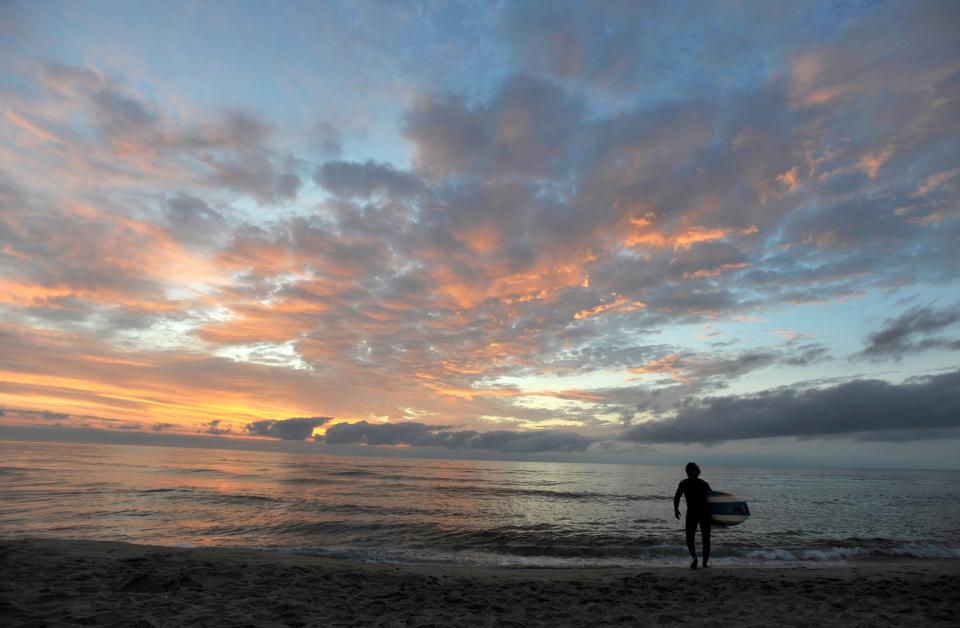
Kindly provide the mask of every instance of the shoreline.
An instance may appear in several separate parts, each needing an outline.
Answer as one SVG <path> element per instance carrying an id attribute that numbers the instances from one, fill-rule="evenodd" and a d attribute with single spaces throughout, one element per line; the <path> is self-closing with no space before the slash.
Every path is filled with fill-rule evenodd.
<path id="1" fill-rule="evenodd" d="M 63 622 L 88 625 L 311 626 L 445 626 L 666 625 L 672 624 L 761 626 L 766 625 L 954 625 L 960 604 L 960 559 L 923 559 L 867 560 L 844 563 L 725 565 L 695 571 L 679 566 L 568 568 L 515 568 L 361 563 L 343 559 L 258 550 L 215 547 L 188 548 L 140 545 L 117 542 L 44 539 L 0 540 L 0 618 L 12 626 Z"/>

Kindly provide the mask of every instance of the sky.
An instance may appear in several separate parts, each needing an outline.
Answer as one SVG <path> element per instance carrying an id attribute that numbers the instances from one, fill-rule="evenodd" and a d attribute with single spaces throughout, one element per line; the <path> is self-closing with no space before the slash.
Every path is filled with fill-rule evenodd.
<path id="1" fill-rule="evenodd" d="M 0 436 L 167 444 L 194 442 L 463 457 L 503 456 L 647 462 L 688 458 L 955 467 L 960 439 L 960 5 L 955 2 L 350 2 L 3 2 L 0 9 Z"/>

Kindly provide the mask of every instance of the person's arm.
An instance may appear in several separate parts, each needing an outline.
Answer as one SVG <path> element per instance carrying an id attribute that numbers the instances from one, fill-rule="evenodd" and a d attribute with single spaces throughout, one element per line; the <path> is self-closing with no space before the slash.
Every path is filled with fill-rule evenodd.
<path id="1" fill-rule="evenodd" d="M 683 486 L 682 481 L 678 486 L 677 490 L 674 497 L 675 518 L 680 519 L 681 514 L 679 508 L 680 499 L 683 493 Z"/>

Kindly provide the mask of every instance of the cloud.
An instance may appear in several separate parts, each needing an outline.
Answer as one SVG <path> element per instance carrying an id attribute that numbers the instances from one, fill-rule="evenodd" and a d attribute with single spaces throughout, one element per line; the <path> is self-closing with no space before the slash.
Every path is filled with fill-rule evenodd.
<path id="1" fill-rule="evenodd" d="M 354 423 L 342 423 L 336 424 L 327 429 L 324 440 L 327 444 L 353 444 L 360 443 L 370 445 L 388 445 L 411 444 L 424 441 L 432 436 L 433 432 L 444 429 L 449 426 L 432 426 L 416 422 L 373 424 L 366 421 L 361 421 Z"/>
<path id="2" fill-rule="evenodd" d="M 792 366 L 807 366 L 811 364 L 819 362 L 828 358 L 830 354 L 829 349 L 818 343 L 804 343 L 796 346 L 794 352 L 783 359 L 783 363 Z"/>
<path id="3" fill-rule="evenodd" d="M 805 366 L 824 359 L 830 354 L 826 348 L 816 343 L 798 344 L 794 342 L 788 342 L 779 347 L 770 349 L 752 349 L 737 353 L 711 352 L 675 354 L 671 353 L 654 358 L 639 366 L 632 366 L 628 370 L 631 374 L 642 376 L 646 375 L 665 376 L 698 390 L 722 389 L 732 381 L 754 371 L 780 364 L 795 366 Z"/>
<path id="4" fill-rule="evenodd" d="M 677 10 L 672 4 L 610 0 L 598 4 L 560 0 L 546 3 L 506 3 L 498 16 L 513 55 L 513 62 L 531 72 L 550 76 L 600 97 L 619 102 L 630 99 L 667 100 L 696 90 L 714 94 L 733 85 L 748 83 L 754 76 L 770 76 L 780 69 L 787 50 L 806 47 L 824 38 L 826 33 L 847 25 L 851 17 L 858 17 L 856 8 L 824 10 L 814 2 L 795 3 L 806 19 L 784 19 L 783 13 L 765 3 L 702 6 L 697 11 Z M 827 25 L 821 16 L 829 16 Z"/>
<path id="5" fill-rule="evenodd" d="M 36 137 L 55 142 L 60 148 L 56 161 L 63 161 L 63 176 L 69 181 L 85 170 L 87 175 L 118 184 L 143 181 L 168 182 L 204 181 L 209 187 L 224 187 L 252 197 L 260 204 L 281 203 L 295 199 L 301 185 L 305 162 L 275 149 L 273 127 L 251 111 L 233 108 L 186 118 L 137 93 L 121 81 L 94 70 L 61 64 L 50 63 L 39 66 L 32 78 L 37 85 L 47 91 L 51 104 L 59 105 L 38 111 L 30 108 L 28 102 L 17 102 L 11 114 L 20 129 Z"/>
<path id="6" fill-rule="evenodd" d="M 560 177 L 569 169 L 576 144 L 576 135 L 585 114 L 584 105 L 553 83 L 529 76 L 515 75 L 506 79 L 488 102 L 472 106 L 462 99 L 447 95 L 429 95 L 422 98 L 405 114 L 403 132 L 416 146 L 415 161 L 419 170 L 431 176 L 463 175 L 497 177 L 505 176 Z"/>
<path id="7" fill-rule="evenodd" d="M 70 418 L 71 414 L 48 411 L 20 410 L 13 410 L 10 412 L 22 419 L 39 419 L 45 421 L 62 421 Z"/>
<path id="8" fill-rule="evenodd" d="M 223 419 L 214 419 L 201 424 L 202 432 L 205 433 L 217 435 L 228 434 L 232 434 L 232 428 L 229 424 L 222 428 Z"/>
<path id="9" fill-rule="evenodd" d="M 580 78 L 623 90 L 635 80 L 638 69 L 644 61 L 645 38 L 644 17 L 654 18 L 658 10 L 651 5 L 645 5 L 643 10 L 632 10 L 629 3 L 607 3 L 604 10 L 588 10 L 580 11 L 568 4 L 556 3 L 523 3 L 511 6 L 505 13 L 504 19 L 507 30 L 516 43 L 518 59 L 532 69 L 560 77 Z"/>
<path id="10" fill-rule="evenodd" d="M 228 402 L 237 430 L 266 416 L 330 415 L 449 422 L 459 426 L 406 435 L 442 446 L 507 446 L 466 428 L 484 429 L 486 416 L 527 426 L 576 424 L 592 435 L 614 430 L 612 417 L 641 421 L 644 412 L 668 412 L 682 397 L 716 392 L 737 378 L 750 388 L 830 357 L 824 344 L 756 346 L 745 329 L 742 352 L 685 340 L 679 326 L 748 315 L 795 318 L 794 303 L 843 300 L 876 290 L 947 290 L 956 283 L 960 229 L 952 138 L 956 137 L 955 58 L 950 4 L 815 8 L 792 20 L 759 5 L 691 13 L 613 1 L 593 7 L 520 3 L 482 12 L 497 23 L 455 21 L 507 30 L 508 42 L 452 38 L 425 55 L 419 41 L 392 47 L 458 70 L 421 84 L 397 73 L 408 97 L 354 116 L 320 115 L 349 123 L 302 129 L 303 114 L 284 115 L 282 97 L 266 113 L 230 108 L 203 111 L 189 92 L 175 95 L 147 77 L 73 66 L 12 63 L 1 121 L 0 162 L 8 165 L 0 183 L 0 318 L 4 320 L 3 391 L 10 396 L 57 400 L 53 407 L 195 425 L 221 415 Z M 576 400 L 536 395 L 518 382 L 537 377 L 616 378 L 632 367 L 644 381 L 616 383 Z M 877 358 L 953 342 L 911 320 L 898 341 L 891 321 L 877 333 Z M 457 49 L 481 57 L 482 80 L 472 81 Z M 392 19 L 369 12 L 407 33 L 423 24 L 422 15 Z M 410 140 L 410 168 L 395 154 L 401 135 Z M 340 128 L 369 137 L 344 150 Z M 364 438 L 395 440 L 388 427 Z"/>
<path id="11" fill-rule="evenodd" d="M 318 169 L 314 176 L 316 182 L 337 196 L 346 197 L 369 198 L 375 194 L 379 194 L 389 199 L 400 200 L 416 196 L 426 192 L 426 186 L 415 176 L 409 173 L 397 170 L 389 165 L 369 160 L 365 162 L 332 161 L 324 164 Z"/>
<path id="12" fill-rule="evenodd" d="M 216 184 L 231 188 L 249 195 L 263 205 L 282 203 L 296 199 L 302 181 L 299 175 L 283 169 L 295 169 L 299 167 L 292 159 L 282 166 L 277 166 L 271 156 L 258 148 L 234 151 L 220 156 L 206 154 L 198 158 L 210 168 L 212 181 Z"/>
<path id="13" fill-rule="evenodd" d="M 496 451 L 506 453 L 569 452 L 582 452 L 597 440 L 576 433 L 551 430 L 521 432 L 504 430 L 481 432 L 470 430 L 450 431 L 448 426 L 429 425 L 413 422 L 374 424 L 364 421 L 355 423 L 339 423 L 328 428 L 323 442 L 330 445 L 353 444 L 364 444 L 374 446 L 408 445 L 414 447 L 441 447 L 449 449 L 470 449 Z"/>
<path id="14" fill-rule="evenodd" d="M 340 156 L 342 152 L 342 146 L 341 133 L 338 127 L 329 122 L 318 122 L 311 128 L 310 138 L 321 155 L 330 158 L 335 158 Z"/>
<path id="15" fill-rule="evenodd" d="M 943 338 L 922 338 L 931 334 L 945 330 L 960 321 L 960 306 L 954 306 L 938 310 L 930 306 L 918 306 L 904 312 L 895 318 L 887 319 L 879 330 L 870 334 L 867 338 L 867 345 L 860 355 L 874 360 L 891 359 L 898 360 L 908 354 L 935 348 L 943 348 L 960 350 L 960 338 L 951 340 Z"/>
<path id="16" fill-rule="evenodd" d="M 689 401 L 679 406 L 674 417 L 643 423 L 623 433 L 622 440 L 646 443 L 716 443 L 735 440 L 778 437 L 818 437 L 870 433 L 872 438 L 895 441 L 914 439 L 925 430 L 960 428 L 960 370 L 894 385 L 880 380 L 857 380 L 829 387 L 809 389 L 779 388 L 752 395 L 713 397 Z"/>
<path id="17" fill-rule="evenodd" d="M 189 242 L 209 242 L 212 235 L 222 232 L 226 226 L 226 221 L 223 215 L 212 208 L 203 200 L 186 194 L 180 194 L 166 200 L 165 205 L 165 218 L 172 231 L 180 241 Z"/>
<path id="18" fill-rule="evenodd" d="M 282 439 L 299 441 L 308 439 L 312 434 L 314 429 L 331 421 L 333 417 L 299 417 L 279 420 L 266 419 L 252 422 L 246 426 L 245 431 L 255 435 Z"/>

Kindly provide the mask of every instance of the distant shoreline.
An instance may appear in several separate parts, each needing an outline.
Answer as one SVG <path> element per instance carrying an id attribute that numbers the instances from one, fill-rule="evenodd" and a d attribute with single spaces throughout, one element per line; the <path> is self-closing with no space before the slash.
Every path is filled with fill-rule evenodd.
<path id="1" fill-rule="evenodd" d="M 682 567 L 527 569 L 484 567 L 367 564 L 329 558 L 228 548 L 175 548 L 111 542 L 37 539 L 21 540 L 0 540 L 0 616 L 11 626 L 40 621 L 59 621 L 103 625 L 134 621 L 144 626 L 203 625 L 494 625 L 498 626 L 720 624 L 736 623 L 741 626 L 816 624 L 820 625 L 885 624 L 928 626 L 953 624 L 960 601 L 960 560 L 904 559 L 847 563 L 746 566 L 722 566 L 694 572 Z"/>

